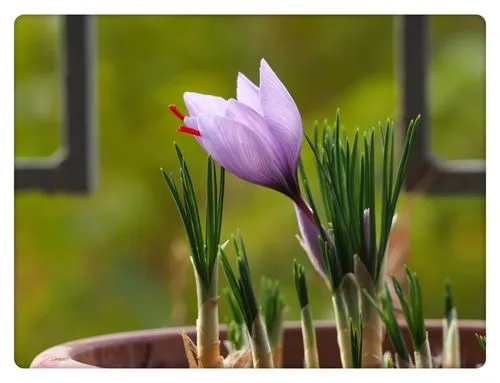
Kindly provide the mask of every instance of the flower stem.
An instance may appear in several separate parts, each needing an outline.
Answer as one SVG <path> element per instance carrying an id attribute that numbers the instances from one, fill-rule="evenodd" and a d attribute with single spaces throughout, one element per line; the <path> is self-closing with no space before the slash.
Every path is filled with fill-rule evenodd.
<path id="1" fill-rule="evenodd" d="M 307 288 L 307 284 L 304 267 L 294 260 L 293 267 L 293 272 L 295 285 L 300 306 L 301 312 L 301 323 L 303 342 L 305 368 L 319 368 L 319 361 L 317 349 L 315 329 L 312 317 L 312 313 L 310 308 Z"/>
<path id="2" fill-rule="evenodd" d="M 197 348 L 199 361 L 204 368 L 212 368 L 219 367 L 221 358 L 220 353 L 219 328 L 218 307 L 218 277 L 217 264 L 216 262 L 209 287 L 205 286 L 201 280 L 195 269 L 196 282 L 198 299 L 197 339 Z"/>
<path id="3" fill-rule="evenodd" d="M 442 355 L 443 359 L 442 364 L 444 368 L 461 368 L 460 341 L 459 334 L 457 310 L 455 306 L 452 293 L 451 282 L 447 280 L 445 288 L 445 309 L 443 321 L 443 341 L 442 345 L 443 349 Z"/>
<path id="4" fill-rule="evenodd" d="M 425 341 L 422 345 L 419 350 L 414 352 L 415 364 L 417 368 L 431 368 L 433 367 L 432 362 L 432 357 L 430 349 L 430 345 L 428 339 L 428 337 L 426 337 Z"/>
<path id="5" fill-rule="evenodd" d="M 317 347 L 315 330 L 312 318 L 311 310 L 309 304 L 301 309 L 301 326 L 302 330 L 304 351 L 305 367 L 308 368 L 319 368 L 319 361 Z"/>
<path id="6" fill-rule="evenodd" d="M 457 319 L 453 319 L 447 329 L 446 341 L 443 345 L 443 368 L 461 368 L 460 342 L 458 324 Z"/>
<path id="7" fill-rule="evenodd" d="M 280 320 L 273 332 L 276 334 L 269 333 L 269 337 L 268 338 L 270 342 L 270 346 L 272 351 L 273 362 L 274 368 L 282 368 L 283 352 L 283 320 Z"/>
<path id="8" fill-rule="evenodd" d="M 363 292 L 366 298 L 377 312 L 385 327 L 389 338 L 394 348 L 395 354 L 396 365 L 402 368 L 407 367 L 411 367 L 411 362 L 408 350 L 400 327 L 395 316 L 394 309 L 388 288 L 388 284 L 384 282 L 384 287 L 381 294 L 376 297 L 373 297 L 367 292 L 366 288 Z"/>
<path id="9" fill-rule="evenodd" d="M 207 164 L 207 201 L 205 235 L 203 233 L 196 194 L 186 161 L 179 147 L 175 143 L 175 148 L 179 162 L 181 166 L 180 177 L 182 194 L 172 175 L 161 169 L 165 181 L 171 193 L 184 226 L 191 248 L 191 260 L 194 270 L 197 289 L 198 307 L 197 330 L 197 347 L 198 365 L 202 367 L 220 367 L 224 364 L 220 355 L 219 334 L 218 305 L 218 253 L 222 223 L 225 176 L 225 170 L 221 167 L 218 178 L 214 161 L 209 157 Z"/>
<path id="10" fill-rule="evenodd" d="M 363 322 L 362 353 L 362 364 L 363 368 L 379 368 L 381 367 L 383 351 L 382 349 L 383 339 L 382 335 L 383 331 L 383 323 L 376 310 L 371 307 L 365 306 L 363 309 L 363 317 L 366 318 Z"/>
<path id="11" fill-rule="evenodd" d="M 382 348 L 383 342 L 383 322 L 378 314 L 376 309 L 370 301 L 362 291 L 365 290 L 372 296 L 377 297 L 377 288 L 372 278 L 358 256 L 354 256 L 354 271 L 357 282 L 360 288 L 359 292 L 361 304 L 361 310 L 363 322 L 362 325 L 363 329 L 362 336 L 362 366 L 365 368 L 378 368 L 382 367 L 383 352 Z"/>
<path id="12" fill-rule="evenodd" d="M 343 302 L 343 298 L 342 294 L 335 293 L 332 298 L 336 322 L 337 332 L 337 342 L 339 347 L 342 366 L 344 368 L 352 368 L 353 364 L 352 359 L 350 336 L 345 309 Z"/>
<path id="13" fill-rule="evenodd" d="M 265 324 L 262 317 L 259 312 L 254 320 L 253 325 L 251 331 L 251 346 L 253 361 L 254 368 L 274 368 L 273 356 L 271 350 L 270 344 L 268 338 L 266 329 Z"/>
<path id="14" fill-rule="evenodd" d="M 399 368 L 413 368 L 413 366 L 410 359 L 406 360 L 396 353 L 395 355 L 396 363 L 396 367 Z"/>
<path id="15" fill-rule="evenodd" d="M 272 354 L 273 364 L 274 368 L 280 368 L 282 367 L 283 353 L 282 343 L 280 343 L 275 346 L 272 347 Z"/>

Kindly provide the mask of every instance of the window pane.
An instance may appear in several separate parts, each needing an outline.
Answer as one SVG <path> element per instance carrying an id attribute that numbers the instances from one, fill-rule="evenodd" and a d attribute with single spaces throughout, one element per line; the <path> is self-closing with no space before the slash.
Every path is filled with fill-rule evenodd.
<path id="1" fill-rule="evenodd" d="M 25 15 L 17 18 L 15 24 L 15 78 L 15 157 L 43 157 L 51 155 L 62 145 L 61 134 L 61 104 L 60 100 L 63 83 L 60 62 L 60 18 L 53 16 L 43 16 Z"/>
<path id="2" fill-rule="evenodd" d="M 431 31 L 431 58 L 429 84 L 429 105 L 432 116 L 431 123 L 431 144 L 432 152 L 443 159 L 485 159 L 486 110 L 485 105 L 486 79 L 485 66 L 485 21 L 479 16 L 431 16 L 430 21 Z"/>

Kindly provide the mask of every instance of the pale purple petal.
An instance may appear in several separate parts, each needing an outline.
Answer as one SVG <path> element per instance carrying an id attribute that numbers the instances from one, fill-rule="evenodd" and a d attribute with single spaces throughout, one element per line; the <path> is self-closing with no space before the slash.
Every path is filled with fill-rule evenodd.
<path id="1" fill-rule="evenodd" d="M 261 105 L 259 88 L 242 73 L 238 73 L 237 82 L 237 100 L 243 103 L 253 109 L 262 116 L 263 114 L 262 107 Z"/>
<path id="2" fill-rule="evenodd" d="M 247 181 L 282 191 L 287 187 L 286 179 L 277 165 L 279 163 L 273 150 L 254 132 L 239 122 L 223 117 L 203 113 L 197 116 L 197 125 L 201 135 L 200 139 L 206 151 L 222 166 L 228 171 Z"/>
<path id="3" fill-rule="evenodd" d="M 288 91 L 264 59 L 262 59 L 260 69 L 260 95 L 264 118 L 268 121 L 269 127 L 281 146 L 283 153 L 286 157 L 290 167 L 295 169 L 296 168 L 302 142 L 302 137 L 303 133 L 301 116 L 295 103 Z"/>
<path id="4" fill-rule="evenodd" d="M 279 148 L 275 139 L 268 127 L 267 121 L 253 109 L 247 105 L 234 99 L 228 99 L 225 117 L 236 121 L 244 125 L 251 130 L 252 130 L 265 141 L 270 144 L 272 144 Z"/>
<path id="5" fill-rule="evenodd" d="M 220 116 L 224 116 L 227 106 L 227 101 L 221 97 L 191 92 L 185 92 L 183 96 L 186 106 L 190 115 L 194 117 L 201 113 L 207 113 Z"/>
<path id="6" fill-rule="evenodd" d="M 297 220 L 301 235 L 299 241 L 309 258 L 312 264 L 321 277 L 328 281 L 325 270 L 325 267 L 319 244 L 319 236 L 320 234 L 317 226 L 311 222 L 310 218 L 305 213 L 298 205 L 294 203 L 297 219 Z"/>
<path id="7" fill-rule="evenodd" d="M 188 127 L 199 131 L 197 118 L 196 117 L 186 116 L 184 120 L 185 125 L 188 126 Z M 198 136 L 194 136 L 194 137 L 205 151 L 207 151 L 207 148 L 205 147 L 203 138 Z"/>
<path id="8" fill-rule="evenodd" d="M 281 152 L 279 144 L 272 133 L 270 132 L 267 121 L 258 113 L 255 110 L 239 101 L 233 99 L 229 99 L 227 105 L 226 113 L 225 117 L 236 121 L 244 125 L 258 135 L 265 143 L 271 147 L 276 154 L 278 159 L 281 154 Z"/>
<path id="9" fill-rule="evenodd" d="M 286 180 L 295 180 L 295 172 L 289 167 L 285 157 L 283 156 L 279 144 L 272 133 L 270 132 L 267 121 L 253 109 L 246 105 L 234 99 L 230 99 L 228 102 L 228 107 L 226 111 L 226 117 L 236 121 L 244 125 L 251 130 L 256 133 L 265 144 L 272 151 L 277 162 L 277 166 L 285 176 Z M 294 185 L 290 187 L 292 193 L 296 191 L 295 181 L 293 181 Z"/>
<path id="10" fill-rule="evenodd" d="M 184 120 L 184 124 L 189 127 L 196 130 L 200 130 L 198 128 L 197 118 L 195 117 L 190 116 L 186 116 Z"/>

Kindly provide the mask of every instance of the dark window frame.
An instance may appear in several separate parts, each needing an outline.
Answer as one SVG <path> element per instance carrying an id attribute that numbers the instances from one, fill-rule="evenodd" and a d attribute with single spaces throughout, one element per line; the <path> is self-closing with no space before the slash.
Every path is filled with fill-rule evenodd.
<path id="1" fill-rule="evenodd" d="M 95 107 L 97 99 L 95 92 L 95 29 L 93 16 L 77 15 L 62 16 L 62 47 L 61 51 L 62 59 L 63 86 L 62 105 L 62 129 L 63 147 L 54 154 L 46 158 L 15 158 L 15 190 L 40 190 L 50 193 L 63 192 L 88 194 L 95 189 L 97 176 L 96 172 L 97 156 L 95 134 L 96 128 Z"/>
<path id="2" fill-rule="evenodd" d="M 409 121 L 418 115 L 422 116 L 414 147 L 410 157 L 404 184 L 405 190 L 433 195 L 445 195 L 449 196 L 466 195 L 485 195 L 486 179 L 485 160 L 457 160 L 444 162 L 437 158 L 430 152 L 429 135 L 430 130 L 428 100 L 428 85 L 429 33 L 428 16 L 422 15 L 399 16 L 396 27 L 396 39 L 398 43 L 395 48 L 400 65 L 400 83 L 402 98 L 402 112 L 401 131 L 404 137 L 407 130 Z"/>

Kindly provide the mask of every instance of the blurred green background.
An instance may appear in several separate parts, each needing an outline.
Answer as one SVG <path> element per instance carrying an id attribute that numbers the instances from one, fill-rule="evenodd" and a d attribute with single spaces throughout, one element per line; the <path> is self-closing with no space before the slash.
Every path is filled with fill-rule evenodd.
<path id="1" fill-rule="evenodd" d="M 345 126 L 366 128 L 399 114 L 398 68 L 394 51 L 394 19 L 390 16 L 98 16 L 97 20 L 98 150 L 98 188 L 88 196 L 31 192 L 15 192 L 15 362 L 25 368 L 41 350 L 62 342 L 98 334 L 196 323 L 196 296 L 186 239 L 171 197 L 158 169 L 178 170 L 172 141 L 177 140 L 187 158 L 203 201 L 206 155 L 192 137 L 176 133 L 178 122 L 166 106 L 176 102 L 185 111 L 181 95 L 188 90 L 234 98 L 237 71 L 241 71 L 257 83 L 259 60 L 264 56 L 292 94 L 302 114 L 305 131 L 310 132 L 314 120 L 332 119 L 338 107 Z M 460 318 L 485 318 L 485 197 L 422 197 L 417 200 L 411 214 L 411 267 L 419 273 L 423 287 L 425 312 L 428 317 L 441 317 L 444 278 L 452 279 Z M 431 21 L 430 103 L 432 151 L 444 159 L 485 158 L 485 22 L 479 16 L 432 16 Z M 294 237 L 297 229 L 292 203 L 282 195 L 229 176 L 227 180 L 223 239 L 238 229 L 244 234 L 256 283 L 262 275 L 280 279 L 289 308 L 287 320 L 300 319 L 291 273 L 293 257 L 308 266 L 313 314 L 319 319 L 332 318 L 331 300 Z M 61 107 L 59 52 L 61 20 L 53 16 L 21 16 L 15 22 L 15 156 L 48 156 L 61 145 L 60 119 Z M 302 153 L 314 179 L 311 154 L 305 144 Z M 221 320 L 225 318 L 227 307 L 224 301 L 221 306 Z M 221 272 L 221 286 L 227 285 Z"/>

